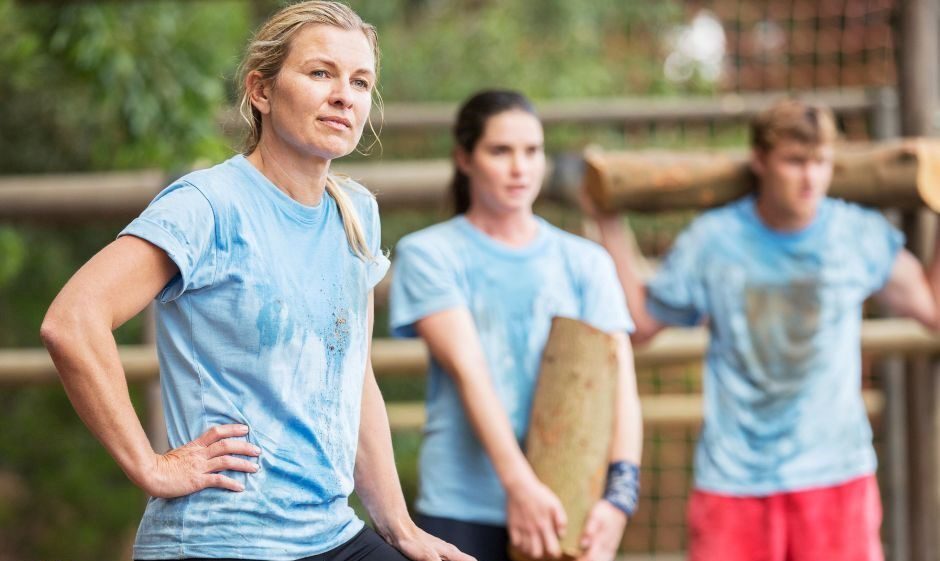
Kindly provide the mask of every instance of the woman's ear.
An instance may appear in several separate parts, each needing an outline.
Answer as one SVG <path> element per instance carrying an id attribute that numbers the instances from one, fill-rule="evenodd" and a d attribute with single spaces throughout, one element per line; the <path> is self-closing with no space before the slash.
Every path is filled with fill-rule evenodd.
<path id="1" fill-rule="evenodd" d="M 453 155 L 455 163 L 460 172 L 465 175 L 469 175 L 469 170 L 471 166 L 471 162 L 472 158 L 471 154 L 466 151 L 461 147 L 457 146 L 454 150 Z"/>
<path id="2" fill-rule="evenodd" d="M 251 105 L 262 114 L 266 114 L 270 113 L 270 102 L 269 95 L 271 86 L 270 81 L 263 78 L 260 72 L 256 71 L 252 71 L 245 77 L 245 86 Z"/>

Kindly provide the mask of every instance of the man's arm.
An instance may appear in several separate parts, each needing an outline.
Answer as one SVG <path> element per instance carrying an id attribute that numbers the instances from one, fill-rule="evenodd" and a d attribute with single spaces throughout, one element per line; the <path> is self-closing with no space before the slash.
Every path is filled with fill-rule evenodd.
<path id="1" fill-rule="evenodd" d="M 901 316 L 912 318 L 931 330 L 940 330 L 940 229 L 938 229 L 932 257 L 925 269 L 915 256 L 906 249 L 902 249 L 896 257 L 887 284 L 875 295 L 876 299 L 894 313 Z"/>
<path id="2" fill-rule="evenodd" d="M 395 465 L 389 424 L 385 405 L 372 368 L 370 343 L 367 357 L 361 407 L 360 425 L 355 470 L 356 491 L 368 511 L 378 533 L 388 542 L 413 561 L 473 561 L 472 557 L 462 553 L 455 547 L 417 528 L 408 512 Z M 371 342 L 373 320 L 373 294 L 370 292 L 368 307 L 368 337 Z"/>
<path id="3" fill-rule="evenodd" d="M 599 242 L 608 252 L 614 262 L 618 278 L 623 288 L 631 316 L 637 329 L 630 337 L 634 345 L 641 345 L 648 342 L 667 326 L 659 321 L 649 313 L 646 307 L 647 293 L 646 287 L 638 269 L 638 252 L 632 232 L 623 226 L 623 222 L 619 215 L 598 215 L 595 217 L 599 235 Z"/>

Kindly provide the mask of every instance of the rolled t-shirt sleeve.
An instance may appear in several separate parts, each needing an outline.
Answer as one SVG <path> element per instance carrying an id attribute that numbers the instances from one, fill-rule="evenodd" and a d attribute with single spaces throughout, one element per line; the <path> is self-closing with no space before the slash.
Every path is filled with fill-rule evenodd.
<path id="1" fill-rule="evenodd" d="M 367 264 L 367 282 L 370 290 L 374 288 L 386 275 L 390 267 L 390 261 L 382 249 L 381 244 L 381 223 L 377 201 L 373 198 L 370 199 L 371 227 L 369 234 L 369 248 L 372 255 L 372 261 Z"/>
<path id="2" fill-rule="evenodd" d="M 187 291 L 205 287 L 214 283 L 216 268 L 216 222 L 212 206 L 202 192 L 189 183 L 180 182 L 163 189 L 142 213 L 119 233 L 118 237 L 130 235 L 140 238 L 162 249 L 177 266 L 179 273 L 162 289 L 157 298 L 164 303 L 174 300 Z"/>
<path id="3" fill-rule="evenodd" d="M 596 251 L 584 251 L 585 258 L 582 264 L 583 277 L 582 308 L 582 319 L 602 331 L 634 333 L 635 327 L 627 307 L 623 289 L 617 277 L 615 267 L 611 257 L 599 246 Z"/>
<path id="4" fill-rule="evenodd" d="M 458 285 L 456 272 L 451 262 L 435 247 L 422 245 L 413 241 L 402 241 L 396 248 L 393 276 L 390 297 L 390 324 L 392 335 L 398 337 L 417 337 L 414 323 L 423 318 L 435 313 L 466 305 L 465 298 Z"/>
<path id="5" fill-rule="evenodd" d="M 700 251 L 701 233 L 691 226 L 679 235 L 673 247 L 662 262 L 661 266 L 647 286 L 646 308 L 651 315 L 664 324 L 683 326 L 694 326 L 699 324 L 707 313 L 705 295 L 700 263 L 702 257 Z"/>
<path id="6" fill-rule="evenodd" d="M 864 281 L 869 293 L 873 293 L 882 289 L 889 279 L 897 257 L 904 244 L 905 236 L 887 220 L 880 212 L 868 209 L 858 208 L 859 214 L 857 218 L 858 223 L 854 229 L 853 237 L 858 243 L 864 259 Z"/>

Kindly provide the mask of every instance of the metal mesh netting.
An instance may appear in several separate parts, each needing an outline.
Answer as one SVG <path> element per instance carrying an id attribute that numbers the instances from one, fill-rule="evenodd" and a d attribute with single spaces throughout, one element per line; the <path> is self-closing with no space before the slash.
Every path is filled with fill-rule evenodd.
<path id="1" fill-rule="evenodd" d="M 718 91 L 739 93 L 780 90 L 802 91 L 820 89 L 894 86 L 896 77 L 891 26 L 896 0 L 704 0 L 684 3 L 689 22 L 704 11 L 719 21 L 724 37 L 724 50 L 716 83 Z M 685 508 L 692 482 L 692 460 L 700 423 L 672 422 L 645 425 L 641 507 L 625 533 L 622 549 L 627 554 L 671 553 L 686 550 Z M 747 118 L 683 121 L 674 119 L 587 126 L 564 124 L 545 127 L 549 149 L 596 143 L 611 149 L 660 147 L 674 149 L 712 147 L 746 147 Z M 637 372 L 640 396 L 701 395 L 701 365 L 693 364 L 645 369 Z M 660 258 L 669 248 L 676 234 L 695 217 L 693 212 L 673 212 L 654 215 L 637 215 L 629 218 L 644 256 Z M 849 112 L 838 115 L 839 128 L 847 140 L 868 140 L 875 137 L 871 113 Z M 652 59 L 663 55 L 651 29 L 630 29 L 622 39 L 623 48 L 647 48 Z M 576 211 L 546 204 L 537 211 L 553 223 L 577 231 L 580 218 Z M 864 365 L 863 386 L 867 389 L 880 387 L 869 360 Z M 877 448 L 879 441 L 879 418 L 872 419 Z M 643 84 L 634 84 L 629 91 L 643 91 Z"/>
<path id="2" fill-rule="evenodd" d="M 728 40 L 728 62 L 724 88 L 735 91 L 787 89 L 800 90 L 838 87 L 894 85 L 896 78 L 891 22 L 896 4 L 894 0 L 779 0 L 745 1 L 715 0 L 701 4 L 711 8 L 722 21 Z"/>
<path id="3" fill-rule="evenodd" d="M 859 0 L 829 1 L 807 0 L 779 1 L 714 0 L 687 3 L 690 14 L 703 9 L 711 10 L 721 22 L 727 42 L 720 87 L 724 91 L 806 90 L 839 87 L 873 87 L 894 85 L 896 80 L 891 22 L 896 3 L 892 0 Z M 646 425 L 645 433 L 641 508 L 625 534 L 622 550 L 629 553 L 673 552 L 686 550 L 685 506 L 692 484 L 692 460 L 699 426 L 675 424 Z M 696 147 L 722 145 L 744 145 L 746 122 L 715 124 L 649 124 L 624 130 L 625 145 L 636 147 L 664 145 Z M 657 368 L 637 372 L 641 396 L 669 394 L 701 394 L 701 368 L 697 363 L 681 367 Z M 636 217 L 631 221 L 644 254 L 651 257 L 664 254 L 676 233 L 694 216 L 686 212 L 653 217 Z M 862 140 L 872 139 L 871 121 L 866 115 L 845 115 L 838 120 L 845 139 Z M 869 389 L 879 385 L 870 363 L 866 361 L 862 385 Z M 878 418 L 873 420 L 877 448 L 879 437 Z"/>

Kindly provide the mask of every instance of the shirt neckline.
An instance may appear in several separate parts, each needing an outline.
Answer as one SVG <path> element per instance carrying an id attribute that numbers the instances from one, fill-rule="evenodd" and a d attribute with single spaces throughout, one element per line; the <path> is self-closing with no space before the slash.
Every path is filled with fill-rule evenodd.
<path id="1" fill-rule="evenodd" d="M 298 221 L 306 223 L 315 223 L 322 219 L 328 205 L 327 201 L 333 199 L 326 190 L 317 206 L 305 205 L 295 200 L 285 193 L 275 185 L 242 154 L 237 154 L 230 160 L 234 166 L 244 173 L 255 186 L 270 200 L 279 208 Z"/>
<path id="2" fill-rule="evenodd" d="M 535 216 L 537 227 L 536 235 L 529 243 L 520 247 L 511 246 L 493 238 L 472 224 L 463 214 L 454 217 L 455 225 L 481 247 L 492 254 L 506 258 L 521 259 L 530 257 L 540 252 L 548 240 L 548 230 L 549 226 L 543 218 Z"/>
<path id="3" fill-rule="evenodd" d="M 780 231 L 769 227 L 761 218 L 756 207 L 756 195 L 749 195 L 742 203 L 741 208 L 751 224 L 763 237 L 781 243 L 796 243 L 814 235 L 819 231 L 831 211 L 830 199 L 826 196 L 821 200 L 816 213 L 811 222 L 806 226 L 797 230 L 789 231 Z"/>

